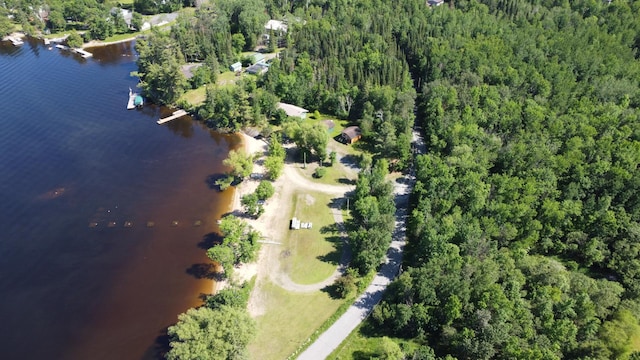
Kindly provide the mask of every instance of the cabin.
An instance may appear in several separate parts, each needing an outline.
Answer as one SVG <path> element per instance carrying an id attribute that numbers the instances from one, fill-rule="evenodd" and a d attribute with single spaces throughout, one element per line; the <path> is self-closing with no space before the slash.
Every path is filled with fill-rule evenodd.
<path id="1" fill-rule="evenodd" d="M 238 62 L 231 64 L 229 68 L 231 70 L 229 71 L 238 72 L 242 70 L 242 66 L 241 62 Z"/>
<path id="2" fill-rule="evenodd" d="M 342 141 L 346 144 L 352 144 L 358 141 L 361 137 L 361 129 L 357 126 L 351 126 L 346 128 L 342 131 L 342 132 L 340 136 Z"/>
<path id="3" fill-rule="evenodd" d="M 279 102 L 277 105 L 277 109 L 281 109 L 289 116 L 294 117 L 298 117 L 304 119 L 305 119 L 308 113 L 308 110 L 291 104 L 288 104 Z"/>

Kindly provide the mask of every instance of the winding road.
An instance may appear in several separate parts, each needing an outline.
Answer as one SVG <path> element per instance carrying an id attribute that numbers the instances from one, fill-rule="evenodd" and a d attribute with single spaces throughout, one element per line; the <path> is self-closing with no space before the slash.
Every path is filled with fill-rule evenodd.
<path id="1" fill-rule="evenodd" d="M 411 174 L 399 178 L 394 185 L 394 190 L 396 206 L 396 226 L 391 244 L 388 250 L 385 261 L 381 268 L 365 291 L 343 315 L 313 343 L 296 358 L 299 360 L 315 360 L 327 358 L 342 342 L 372 311 L 374 306 L 379 303 L 386 288 L 399 273 L 401 264 L 406 232 L 406 220 L 408 213 L 409 197 L 415 181 L 412 170 Z M 425 153 L 425 146 L 417 131 L 413 132 L 413 146 L 417 153 Z"/>

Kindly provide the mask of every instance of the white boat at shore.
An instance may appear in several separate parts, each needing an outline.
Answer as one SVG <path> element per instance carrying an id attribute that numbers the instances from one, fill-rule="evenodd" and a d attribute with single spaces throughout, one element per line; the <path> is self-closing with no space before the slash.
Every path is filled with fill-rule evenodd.
<path id="1" fill-rule="evenodd" d="M 129 88 L 129 98 L 127 106 L 128 111 L 129 110 L 134 109 L 137 107 L 142 107 L 144 102 L 142 96 L 137 93 L 133 92 L 131 88 Z"/>

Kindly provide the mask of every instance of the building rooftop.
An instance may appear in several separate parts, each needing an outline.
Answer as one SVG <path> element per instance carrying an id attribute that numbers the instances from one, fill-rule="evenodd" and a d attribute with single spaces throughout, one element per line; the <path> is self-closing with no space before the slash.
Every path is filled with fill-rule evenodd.
<path id="1" fill-rule="evenodd" d="M 361 129 L 357 126 L 351 126 L 346 128 L 342 131 L 342 135 L 346 136 L 350 139 L 354 139 L 360 136 L 361 136 Z"/>
<path id="2" fill-rule="evenodd" d="M 288 104 L 279 102 L 277 105 L 278 108 L 284 110 L 287 115 L 290 116 L 297 117 L 301 117 L 305 116 L 308 111 L 309 110 L 290 104 Z"/>
<path id="3" fill-rule="evenodd" d="M 284 22 L 277 20 L 273 20 L 273 19 L 268 21 L 265 25 L 265 29 L 268 30 L 287 32 L 287 26 Z"/>

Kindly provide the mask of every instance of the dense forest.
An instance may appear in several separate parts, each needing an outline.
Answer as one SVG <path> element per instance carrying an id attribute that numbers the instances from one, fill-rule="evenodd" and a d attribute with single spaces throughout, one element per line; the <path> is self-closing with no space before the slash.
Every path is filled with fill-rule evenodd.
<path id="1" fill-rule="evenodd" d="M 173 56 L 180 61 L 196 59 L 226 67 L 259 38 L 258 28 L 241 16 L 245 11 L 263 21 L 261 7 L 273 18 L 289 18 L 285 47 L 267 73 L 230 94 L 211 89 L 206 106 L 213 109 L 226 99 L 244 99 L 232 122 L 201 113 L 206 121 L 234 129 L 250 124 L 283 125 L 268 105 L 265 111 L 248 111 L 266 93 L 287 102 L 343 117 L 362 128 L 366 147 L 375 158 L 358 181 L 358 203 L 354 210 L 354 267 L 363 274 L 376 266 L 390 237 L 387 233 L 390 213 L 388 185 L 380 181 L 381 164 L 393 170 L 414 167 L 417 181 L 413 194 L 404 269 L 370 319 L 379 335 L 409 339 L 419 348 L 403 354 L 411 358 L 506 359 L 601 359 L 638 357 L 640 334 L 640 210 L 638 165 L 640 161 L 640 20 L 640 1 L 527 1 L 521 0 L 453 1 L 431 8 L 421 0 L 357 0 L 292 2 L 277 1 L 251 2 L 247 7 L 209 8 L 196 11 L 196 19 L 184 19 L 168 36 L 177 44 Z M 411 158 L 410 131 L 417 124 L 427 144 L 427 153 Z"/>
<path id="2" fill-rule="evenodd" d="M 276 71 L 265 75 L 264 86 L 291 102 L 343 114 L 362 126 L 375 154 L 402 160 L 402 155 L 383 145 L 391 143 L 400 148 L 403 126 L 410 126 L 411 107 L 401 105 L 412 103 L 415 89 L 418 120 L 427 144 L 427 153 L 415 159 L 417 182 L 414 193 L 405 269 L 371 319 L 388 335 L 409 338 L 422 346 L 416 357 L 451 356 L 461 359 L 506 358 L 626 358 L 637 352 L 640 284 L 638 170 L 640 158 L 639 90 L 640 2 L 610 1 L 537 2 L 517 1 L 459 1 L 431 9 L 419 1 L 314 2 L 308 7 L 304 24 L 295 25 L 291 45 Z"/>

